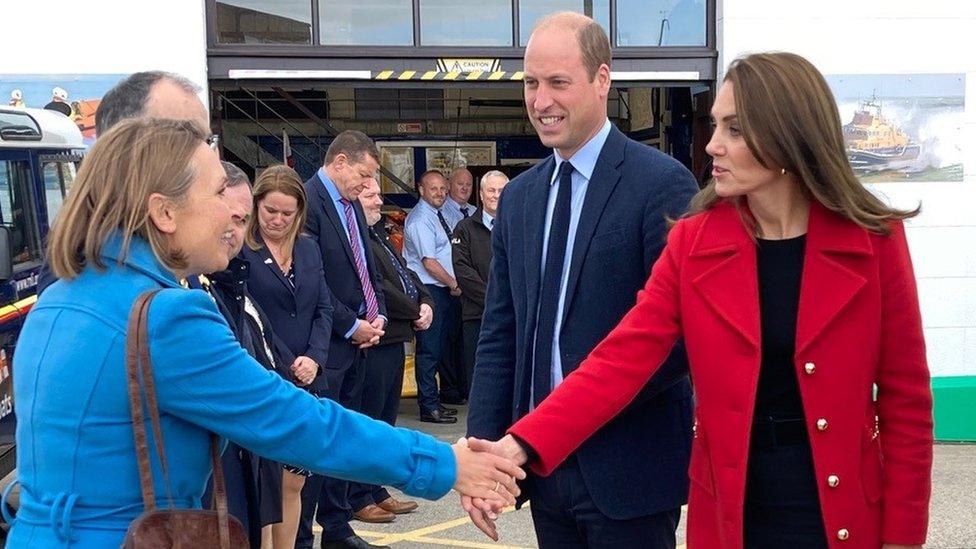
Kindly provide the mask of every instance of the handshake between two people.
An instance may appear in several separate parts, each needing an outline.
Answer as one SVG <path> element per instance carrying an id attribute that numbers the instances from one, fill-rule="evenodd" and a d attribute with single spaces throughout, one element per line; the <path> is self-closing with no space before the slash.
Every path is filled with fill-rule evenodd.
<path id="1" fill-rule="evenodd" d="M 525 479 L 527 473 L 520 467 L 527 462 L 528 456 L 522 446 L 509 434 L 498 441 L 489 441 L 476 438 L 461 438 L 453 447 L 457 464 L 457 479 L 453 488 L 461 494 L 461 506 L 469 515 L 473 523 L 493 541 L 499 541 L 495 521 L 504 507 L 515 505 L 520 490 L 516 481 Z"/>

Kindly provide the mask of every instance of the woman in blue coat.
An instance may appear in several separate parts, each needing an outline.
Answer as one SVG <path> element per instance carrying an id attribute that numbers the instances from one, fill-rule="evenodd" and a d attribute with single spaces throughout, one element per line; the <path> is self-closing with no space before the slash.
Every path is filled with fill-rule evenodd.
<path id="1" fill-rule="evenodd" d="M 191 275 L 224 270 L 229 259 L 232 218 L 224 195 L 225 173 L 201 130 L 187 122 L 142 119 L 124 122 L 103 135 L 89 153 L 50 235 L 48 260 L 59 280 L 43 294 L 25 322 L 14 360 L 14 384 L 21 505 L 8 540 L 8 547 L 119 547 L 130 524 L 143 510 L 124 369 L 126 321 L 137 295 L 161 287 L 148 313 L 149 344 L 171 484 L 165 487 L 157 456 L 151 457 L 160 508 L 168 507 L 167 491 L 178 508 L 198 508 L 210 470 L 209 433 L 214 432 L 262 456 L 339 478 L 394 486 L 419 497 L 441 498 L 452 486 L 463 494 L 495 498 L 497 507 L 513 502 L 518 490 L 512 477 L 525 474 L 505 459 L 473 452 L 461 443 L 452 447 L 420 433 L 393 427 L 347 411 L 328 400 L 319 400 L 261 366 L 240 347 L 211 299 L 202 291 L 182 289 L 177 281 Z"/>
<path id="2" fill-rule="evenodd" d="M 253 189 L 254 207 L 247 227 L 246 244 L 240 255 L 250 265 L 248 285 L 251 295 L 268 316 L 275 332 L 296 358 L 288 367 L 296 384 L 308 385 L 325 365 L 332 328 L 331 294 L 325 280 L 319 248 L 310 238 L 299 233 L 304 224 L 306 205 L 305 191 L 301 179 L 293 169 L 285 165 L 267 167 L 257 178 Z M 301 492 L 307 477 L 312 473 L 286 464 L 282 473 L 280 506 L 281 522 L 265 527 L 264 539 L 272 538 L 274 548 L 294 546 L 301 513 Z"/>

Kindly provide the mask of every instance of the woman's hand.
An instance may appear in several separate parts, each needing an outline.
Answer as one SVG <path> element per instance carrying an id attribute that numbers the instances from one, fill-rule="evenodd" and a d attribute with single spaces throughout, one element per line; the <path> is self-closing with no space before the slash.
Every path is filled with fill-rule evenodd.
<path id="1" fill-rule="evenodd" d="M 306 356 L 298 356 L 291 366 L 291 370 L 295 378 L 298 385 L 303 386 L 308 385 L 316 378 L 318 371 L 318 364 L 313 360 Z"/>
<path id="2" fill-rule="evenodd" d="M 462 494 L 461 499 L 462 508 L 468 513 L 474 525 L 496 543 L 499 539 L 495 523 L 498 517 L 498 509 L 493 508 L 490 502 Z M 495 442 L 473 438 L 467 439 L 469 447 L 479 452 L 489 452 L 508 459 L 520 466 L 526 463 L 528 456 L 519 443 L 511 435 L 507 435 L 500 440 Z"/>
<path id="3" fill-rule="evenodd" d="M 516 483 L 516 479 L 525 479 L 525 472 L 510 460 L 487 452 L 476 452 L 469 447 L 467 441 L 463 439 L 452 446 L 455 454 L 457 466 L 457 477 L 453 488 L 465 496 L 484 499 L 496 512 L 507 506 L 514 505 L 520 490 Z"/>

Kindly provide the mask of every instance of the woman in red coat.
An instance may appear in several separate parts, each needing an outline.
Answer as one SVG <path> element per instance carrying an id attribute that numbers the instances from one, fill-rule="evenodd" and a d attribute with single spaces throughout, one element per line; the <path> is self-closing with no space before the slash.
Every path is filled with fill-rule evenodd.
<path id="1" fill-rule="evenodd" d="M 648 381 L 680 336 L 685 340 L 698 405 L 689 476 L 691 480 L 687 541 L 690 549 L 789 547 L 871 548 L 920 547 L 926 538 L 932 452 L 932 403 L 915 282 L 902 221 L 918 213 L 892 209 L 870 194 L 857 180 L 847 160 L 838 111 L 823 76 L 806 60 L 791 53 L 749 55 L 731 64 L 712 110 L 716 130 L 706 150 L 714 159 L 714 181 L 695 198 L 690 214 L 678 221 L 634 308 L 580 366 L 534 411 L 519 421 L 493 450 L 513 449 L 517 439 L 535 453 L 534 470 L 547 475 L 590 435 L 615 416 Z"/>

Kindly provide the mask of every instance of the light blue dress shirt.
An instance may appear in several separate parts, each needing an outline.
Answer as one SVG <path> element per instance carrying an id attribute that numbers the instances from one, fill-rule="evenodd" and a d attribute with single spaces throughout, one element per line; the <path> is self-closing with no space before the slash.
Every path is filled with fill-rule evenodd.
<path id="1" fill-rule="evenodd" d="M 446 286 L 429 274 L 422 262 L 425 257 L 437 260 L 444 269 L 453 277 L 454 273 L 452 257 L 452 249 L 449 238 L 437 217 L 438 210 L 424 200 L 420 200 L 406 218 L 404 233 L 404 257 L 407 262 L 408 267 L 416 273 L 424 284 L 435 285 L 441 287 Z"/>
<path id="2" fill-rule="evenodd" d="M 551 378 L 553 390 L 563 379 L 563 374 L 559 349 L 559 341 L 572 254 L 579 222 L 588 185 L 597 161 L 611 129 L 611 123 L 607 120 L 600 131 L 569 159 L 574 168 L 572 179 L 571 217 L 568 232 L 566 251 L 560 276 L 559 298 L 554 329 L 554 337 L 551 344 L 552 364 Z M 559 155 L 558 151 L 554 151 L 555 167 L 551 179 L 546 211 L 540 272 L 543 277 L 551 275 L 545 272 L 545 267 L 549 236 L 558 190 L 556 182 L 563 159 Z M 535 402 L 534 395 L 530 402 Z"/>
<path id="3" fill-rule="evenodd" d="M 341 202 L 342 198 L 335 184 L 327 175 L 323 168 L 320 168 L 317 173 L 320 180 L 328 192 L 338 213 L 341 223 L 340 223 L 351 246 L 351 242 L 349 229 L 347 225 L 344 206 Z M 358 225 L 358 221 L 354 214 L 353 221 L 356 228 L 356 233 L 360 243 L 359 252 L 359 257 L 363 265 L 368 269 L 368 265 L 365 255 L 365 243 L 362 238 Z M 360 324 L 358 322 L 354 322 L 351 328 L 344 336 L 345 339 L 350 339 Z M 365 302 L 358 312 L 361 314 L 365 312 Z M 386 317 L 380 315 L 380 317 L 386 321 Z"/>
<path id="4" fill-rule="evenodd" d="M 493 227 L 493 223 L 494 217 L 489 214 L 484 210 L 482 210 L 482 220 L 484 225 L 492 232 Z"/>
<path id="5" fill-rule="evenodd" d="M 459 204 L 452 197 L 448 196 L 443 207 L 442 206 L 441 211 L 452 231 L 456 229 L 456 225 L 465 218 L 461 210 L 462 207 L 467 208 L 469 216 L 474 214 L 477 208 L 469 203 Z"/>

